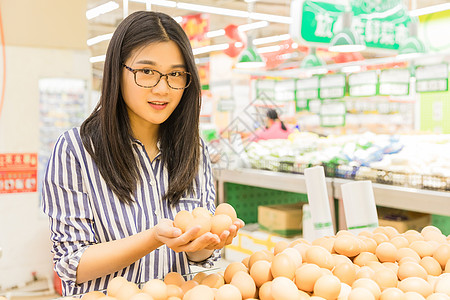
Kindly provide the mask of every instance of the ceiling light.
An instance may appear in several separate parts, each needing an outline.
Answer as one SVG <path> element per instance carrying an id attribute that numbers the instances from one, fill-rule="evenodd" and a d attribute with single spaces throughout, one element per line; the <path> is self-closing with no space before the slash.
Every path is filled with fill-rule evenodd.
<path id="1" fill-rule="evenodd" d="M 254 39 L 253 41 L 253 45 L 258 45 L 282 41 L 291 39 L 290 38 L 290 34 L 282 34 L 284 35 L 271 36 L 262 38 Z"/>
<path id="2" fill-rule="evenodd" d="M 95 44 L 99 43 L 103 41 L 110 40 L 112 37 L 113 33 L 108 33 L 110 34 L 105 34 L 94 37 L 87 40 L 87 45 L 90 46 L 94 45 Z"/>
<path id="3" fill-rule="evenodd" d="M 143 3 L 152 5 L 156 5 L 165 7 L 169 7 L 174 8 L 176 7 L 176 3 L 175 1 L 157 0 L 131 0 L 134 2 Z"/>
<path id="4" fill-rule="evenodd" d="M 175 17 L 172 18 L 178 23 L 181 23 L 183 21 L 183 17 L 181 16 L 177 16 Z"/>
<path id="5" fill-rule="evenodd" d="M 288 24 L 292 24 L 293 22 L 292 18 L 290 17 L 282 16 L 267 14 L 260 13 L 256 13 L 252 12 L 254 13 L 250 13 L 249 18 L 255 20 L 265 20 L 271 22 L 281 23 Z"/>
<path id="6" fill-rule="evenodd" d="M 271 46 L 265 47 L 257 48 L 258 53 L 262 54 L 265 53 L 276 52 L 280 50 L 281 48 L 281 46 L 277 45 L 273 46 Z"/>
<path id="7" fill-rule="evenodd" d="M 92 57 L 88 60 L 92 63 L 101 62 L 105 61 L 106 55 L 101 55 L 99 56 Z"/>
<path id="8" fill-rule="evenodd" d="M 246 11 L 242 11 L 236 10 L 217 7 L 188 3 L 179 2 L 178 4 L 177 2 L 177 8 L 182 9 L 191 10 L 205 13 L 216 14 L 224 15 L 229 16 L 241 17 L 248 18 L 250 14 Z"/>
<path id="9" fill-rule="evenodd" d="M 262 58 L 258 53 L 251 43 L 249 43 L 246 49 L 243 50 L 235 66 L 237 68 L 247 69 L 254 68 L 261 68 L 265 66 L 265 63 Z"/>
<path id="10" fill-rule="evenodd" d="M 220 29 L 218 30 L 210 31 L 205 34 L 206 38 L 211 38 L 225 35 L 225 31 L 224 29 Z"/>
<path id="11" fill-rule="evenodd" d="M 224 43 L 224 44 L 211 45 L 193 49 L 193 54 L 195 55 L 202 54 L 215 51 L 222 51 L 226 49 L 228 49 L 229 45 L 228 43 Z"/>
<path id="12" fill-rule="evenodd" d="M 268 21 L 260 21 L 256 22 L 247 24 L 239 25 L 238 28 L 239 31 L 243 32 L 260 28 L 266 27 L 270 24 L 269 23 Z"/>
<path id="13" fill-rule="evenodd" d="M 342 25 L 343 23 L 343 28 L 338 33 L 334 35 L 330 43 L 328 50 L 332 52 L 358 52 L 364 50 L 366 46 L 363 39 L 361 35 L 351 28 L 351 24 L 352 12 L 350 11 L 345 11 L 342 16 L 343 20 Z"/>
<path id="14" fill-rule="evenodd" d="M 409 16 L 414 17 L 412 16 L 417 16 L 429 14 L 447 10 L 450 10 L 450 3 L 442 3 L 444 4 L 440 4 L 426 7 L 418 9 L 412 10 L 409 12 Z"/>
<path id="15" fill-rule="evenodd" d="M 119 8 L 119 4 L 113 1 L 110 1 L 106 3 L 93 8 L 86 11 L 86 18 L 89 20 L 94 18 L 102 14 L 104 14 L 112 11 L 118 8 Z"/>
<path id="16" fill-rule="evenodd" d="M 344 73 L 352 73 L 361 71 L 362 67 L 358 65 L 354 65 L 352 66 L 348 66 L 342 67 L 341 71 Z"/>

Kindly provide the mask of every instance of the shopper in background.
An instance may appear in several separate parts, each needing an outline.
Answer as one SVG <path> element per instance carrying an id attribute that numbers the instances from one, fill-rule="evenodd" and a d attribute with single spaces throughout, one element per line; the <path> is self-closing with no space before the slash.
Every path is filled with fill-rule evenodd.
<path id="1" fill-rule="evenodd" d="M 142 283 L 154 278 L 162 278 L 169 272 L 190 273 L 189 264 L 195 262 L 206 265 L 219 258 L 219 249 L 230 242 L 244 223 L 238 220 L 219 236 L 208 232 L 194 239 L 200 228 L 196 226 L 183 233 L 172 225 L 174 216 L 180 211 L 202 206 L 214 213 L 215 192 L 208 152 L 205 143 L 199 138 L 200 84 L 189 40 L 179 24 L 171 17 L 162 13 L 141 11 L 131 14 L 119 24 L 111 40 L 106 54 L 101 99 L 94 111 L 80 126 L 62 134 L 56 144 L 49 162 L 43 184 L 43 210 L 49 216 L 55 268 L 62 281 L 64 296 L 105 289 L 112 278 L 122 276 L 135 283 Z"/>
<path id="2" fill-rule="evenodd" d="M 287 139 L 292 130 L 285 125 L 283 121 L 280 120 L 278 114 L 275 109 L 268 109 L 266 113 L 267 121 L 265 129 L 258 129 L 254 134 L 253 141 L 273 139 Z"/>

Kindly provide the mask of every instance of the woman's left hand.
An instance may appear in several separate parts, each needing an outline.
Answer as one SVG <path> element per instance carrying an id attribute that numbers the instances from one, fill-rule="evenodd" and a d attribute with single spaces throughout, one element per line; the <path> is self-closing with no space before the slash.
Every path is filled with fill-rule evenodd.
<path id="1" fill-rule="evenodd" d="M 245 224 L 241 219 L 237 219 L 229 228 L 228 230 L 224 230 L 220 235 L 219 237 L 221 242 L 217 243 L 213 243 L 209 245 L 206 249 L 220 249 L 227 245 L 231 244 L 234 237 L 236 237 L 238 230 L 242 228 Z"/>

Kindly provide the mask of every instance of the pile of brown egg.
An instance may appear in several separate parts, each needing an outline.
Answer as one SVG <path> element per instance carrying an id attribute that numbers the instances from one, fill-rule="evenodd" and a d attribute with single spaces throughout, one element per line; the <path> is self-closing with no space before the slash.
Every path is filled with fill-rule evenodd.
<path id="1" fill-rule="evenodd" d="M 187 281 L 178 273 L 169 273 L 164 280 L 155 279 L 148 282 L 141 289 L 121 277 L 114 278 L 108 286 L 107 296 L 99 292 L 91 292 L 84 295 L 81 300 L 95 300 L 100 297 L 104 300 L 230 300 L 252 299 L 271 300 L 331 299 L 345 300 L 410 300 L 422 299 L 431 300 L 450 299 L 450 236 L 444 236 L 438 228 L 428 225 L 421 232 L 410 230 L 401 234 L 394 227 L 378 227 L 372 232 L 365 231 L 355 235 L 347 231 L 339 231 L 335 236 L 319 238 L 311 243 L 303 239 L 299 239 L 290 243 L 278 242 L 272 251 L 264 250 L 255 252 L 240 262 L 231 262 L 223 273 L 199 273 L 191 280 Z"/>

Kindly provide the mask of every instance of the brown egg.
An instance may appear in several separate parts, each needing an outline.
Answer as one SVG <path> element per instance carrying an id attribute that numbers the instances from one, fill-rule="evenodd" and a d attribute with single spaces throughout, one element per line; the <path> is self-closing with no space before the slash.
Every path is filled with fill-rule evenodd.
<path id="1" fill-rule="evenodd" d="M 400 234 L 396 228 L 391 226 L 385 226 L 384 229 L 385 232 L 384 232 L 388 237 L 390 240 L 397 236 L 401 235 Z"/>
<path id="2" fill-rule="evenodd" d="M 292 280 L 294 277 L 295 272 L 296 268 L 295 263 L 288 255 L 283 253 L 278 253 L 274 258 L 271 265 L 271 271 L 273 278 L 276 278 L 282 276 L 286 277 Z"/>
<path id="3" fill-rule="evenodd" d="M 448 260 L 445 266 L 444 271 L 446 273 L 450 273 L 450 260 Z"/>
<path id="4" fill-rule="evenodd" d="M 218 205 L 215 211 L 215 215 L 223 214 L 227 215 L 231 218 L 233 223 L 237 220 L 237 215 L 235 209 L 230 204 L 226 203 L 222 203 Z"/>
<path id="5" fill-rule="evenodd" d="M 201 281 L 202 286 L 203 285 L 205 285 L 211 288 L 219 288 L 225 284 L 224 279 L 222 276 L 216 273 L 213 273 L 208 275 Z"/>
<path id="6" fill-rule="evenodd" d="M 421 230 L 421 234 L 424 238 L 425 241 L 428 241 L 433 240 L 442 243 L 446 242 L 446 238 L 442 233 L 440 229 L 434 226 L 430 225 L 425 227 Z"/>
<path id="7" fill-rule="evenodd" d="M 373 237 L 373 233 L 369 231 L 363 231 L 359 232 L 357 236 L 361 237 L 362 236 L 366 237 L 371 238 Z"/>
<path id="8" fill-rule="evenodd" d="M 272 296 L 272 292 L 271 288 L 272 284 L 272 281 L 269 281 L 265 283 L 259 288 L 259 296 L 260 300 L 274 300 L 274 298 Z"/>
<path id="9" fill-rule="evenodd" d="M 406 292 L 405 294 L 404 292 L 405 299 L 408 300 L 425 300 L 425 298 L 420 294 L 416 292 Z"/>
<path id="10" fill-rule="evenodd" d="M 361 267 L 366 265 L 371 261 L 379 262 L 378 261 L 378 259 L 376 255 L 372 253 L 368 252 L 361 252 L 360 254 L 356 256 L 353 260 L 353 263 Z"/>
<path id="11" fill-rule="evenodd" d="M 356 279 L 363 278 L 373 278 L 375 273 L 375 271 L 371 268 L 367 266 L 362 266 L 356 273 Z"/>
<path id="12" fill-rule="evenodd" d="M 192 222 L 194 218 L 191 212 L 183 210 L 177 213 L 174 219 L 174 226 L 182 230 L 183 233 L 186 232 L 186 231 L 188 227 Z"/>
<path id="13" fill-rule="evenodd" d="M 107 295 L 113 297 L 115 297 L 117 294 L 121 286 L 122 285 L 129 281 L 125 278 L 120 276 L 118 276 L 114 278 L 108 283 L 107 290 Z"/>
<path id="14" fill-rule="evenodd" d="M 379 300 L 404 300 L 406 299 L 403 291 L 397 288 L 386 288 L 381 294 Z"/>
<path id="15" fill-rule="evenodd" d="M 302 263 L 302 257 L 300 253 L 296 250 L 293 248 L 286 248 L 280 253 L 287 254 L 295 264 L 295 268 L 299 268 Z"/>
<path id="16" fill-rule="evenodd" d="M 372 238 L 377 242 L 377 245 L 381 244 L 383 242 L 388 242 L 389 240 L 389 239 L 386 234 L 382 233 L 375 233 Z"/>
<path id="17" fill-rule="evenodd" d="M 211 218 L 209 217 L 205 217 L 200 215 L 199 217 L 195 217 L 187 227 L 186 230 L 188 230 L 195 226 L 200 225 L 200 230 L 197 234 L 195 238 L 197 238 L 207 232 L 210 232 L 211 228 Z"/>
<path id="18" fill-rule="evenodd" d="M 200 217 L 211 218 L 212 216 L 210 212 L 204 207 L 196 207 L 192 212 L 193 217 L 196 218 Z"/>
<path id="19" fill-rule="evenodd" d="M 265 260 L 269 262 L 271 262 L 272 261 L 274 256 L 271 251 L 265 250 L 261 250 L 255 252 L 251 255 L 250 256 L 248 264 L 249 265 L 249 269 L 251 269 L 252 265 L 257 261 L 261 260 Z"/>
<path id="20" fill-rule="evenodd" d="M 374 280 L 367 278 L 362 278 L 355 280 L 355 281 L 352 285 L 352 289 L 354 289 L 360 287 L 370 290 L 373 295 L 374 295 L 375 299 L 377 299 L 380 297 L 381 291 L 380 287 L 378 285 Z"/>
<path id="21" fill-rule="evenodd" d="M 167 285 L 172 284 L 174 285 L 181 286 L 185 281 L 184 277 L 180 274 L 176 272 L 170 272 L 165 276 L 164 281 L 164 283 Z"/>
<path id="22" fill-rule="evenodd" d="M 317 265 L 322 268 L 326 268 L 330 270 L 335 266 L 333 265 L 334 261 L 332 256 L 330 252 L 329 252 L 324 248 L 320 246 L 312 246 L 306 250 L 305 261 L 309 263 L 313 263 Z"/>
<path id="23" fill-rule="evenodd" d="M 297 250 L 301 255 L 302 256 L 302 260 L 304 261 L 306 257 L 306 253 L 307 249 L 311 247 L 312 246 L 304 243 L 300 244 L 298 244 L 293 247 L 293 249 Z"/>
<path id="24" fill-rule="evenodd" d="M 438 293 L 443 293 L 448 295 L 449 297 L 450 295 L 450 274 L 444 273 L 438 277 L 436 282 L 434 286 L 434 291 Z"/>
<path id="25" fill-rule="evenodd" d="M 154 300 L 165 300 L 167 297 L 167 287 L 165 283 L 161 280 L 157 279 L 152 279 L 145 283 L 143 287 L 142 286 L 142 291 L 148 294 L 154 298 Z"/>
<path id="26" fill-rule="evenodd" d="M 196 300 L 200 299 L 205 300 L 214 300 L 214 293 L 212 289 L 207 286 L 203 285 L 197 285 L 191 289 L 184 295 L 183 300 Z"/>
<path id="27" fill-rule="evenodd" d="M 419 277 L 425 280 L 427 279 L 427 273 L 425 269 L 421 266 L 418 264 L 414 262 L 405 262 L 399 266 L 398 275 L 397 273 L 399 280 L 403 280 L 409 277 Z"/>
<path id="28" fill-rule="evenodd" d="M 356 279 L 356 271 L 352 263 L 350 262 L 345 262 L 338 264 L 333 270 L 333 275 L 335 275 L 342 282 L 347 284 L 351 286 L 352 284 Z"/>
<path id="29" fill-rule="evenodd" d="M 282 252 L 284 249 L 288 248 L 289 244 L 287 241 L 278 241 L 275 245 L 273 251 L 274 255 L 278 255 L 277 254 Z"/>
<path id="30" fill-rule="evenodd" d="M 185 282 L 181 287 L 182 291 L 183 289 L 183 294 L 186 294 L 189 290 L 198 285 L 200 284 L 196 281 L 192 280 L 189 280 Z"/>
<path id="31" fill-rule="evenodd" d="M 359 236 L 358 238 L 360 241 L 361 252 L 369 252 L 374 254 L 378 245 L 376 241 L 374 239 L 366 237 L 367 236 Z"/>
<path id="32" fill-rule="evenodd" d="M 415 277 L 409 277 L 399 282 L 398 287 L 400 289 L 404 292 L 416 292 L 420 294 L 425 298 L 429 296 L 432 292 L 432 288 L 430 284 L 425 280 L 423 278 Z"/>
<path id="33" fill-rule="evenodd" d="M 298 294 L 298 290 L 296 285 L 295 285 L 293 281 L 285 277 L 277 277 L 272 281 L 271 290 L 272 297 L 276 300 L 286 300 L 299 299 L 294 295 Z"/>
<path id="34" fill-rule="evenodd" d="M 352 289 L 348 296 L 347 300 L 374 300 L 376 299 L 370 290 L 367 289 L 363 287 L 358 287 L 353 289 Z"/>
<path id="35" fill-rule="evenodd" d="M 194 276 L 192 280 L 197 281 L 200 285 L 201 281 L 208 275 L 205 272 L 200 272 L 198 273 Z"/>
<path id="36" fill-rule="evenodd" d="M 181 298 L 173 296 L 171 296 L 166 299 L 168 300 L 181 300 Z"/>
<path id="37" fill-rule="evenodd" d="M 382 264 L 379 262 L 373 261 L 369 261 L 367 264 L 368 267 L 372 268 L 375 272 L 383 268 L 384 268 Z"/>
<path id="38" fill-rule="evenodd" d="M 408 246 L 413 250 L 422 258 L 426 256 L 430 256 L 433 255 L 434 249 L 434 247 L 426 241 L 414 241 Z"/>
<path id="39" fill-rule="evenodd" d="M 409 244 L 410 244 L 415 241 L 420 240 L 424 240 L 424 237 L 418 232 L 413 230 L 409 230 L 402 235 L 403 236 L 408 240 Z"/>
<path id="40" fill-rule="evenodd" d="M 139 293 L 140 291 L 136 284 L 131 282 L 125 282 L 125 283 L 121 285 L 115 296 L 115 298 L 119 299 L 120 300 L 128 300 L 133 296 Z"/>
<path id="41" fill-rule="evenodd" d="M 307 264 L 304 264 L 295 271 L 295 284 L 297 285 L 298 289 L 308 292 L 312 292 L 314 288 L 314 285 L 318 278 L 322 276 L 321 268 L 314 264 L 305 263 Z"/>
<path id="42" fill-rule="evenodd" d="M 446 269 L 445 268 L 446 263 L 450 260 L 450 244 L 442 244 L 437 248 L 433 254 L 433 258 L 434 258 L 438 261 L 442 268 L 442 269 Z"/>
<path id="43" fill-rule="evenodd" d="M 242 296 L 240 291 L 236 286 L 229 284 L 225 284 L 218 289 L 215 295 L 215 300 L 241 300 Z"/>
<path id="44" fill-rule="evenodd" d="M 182 298 L 184 294 L 183 291 L 180 286 L 172 284 L 167 284 L 167 293 L 168 297 L 175 297 Z"/>
<path id="45" fill-rule="evenodd" d="M 397 249 L 392 243 L 388 242 L 383 242 L 377 246 L 375 253 L 380 262 L 395 262 L 397 257 Z"/>
<path id="46" fill-rule="evenodd" d="M 325 236 L 327 237 L 322 237 L 317 239 L 312 242 L 312 245 L 319 246 L 320 246 L 326 249 L 329 253 L 333 253 L 334 251 L 334 243 L 336 239 L 335 237 Z"/>
<path id="47" fill-rule="evenodd" d="M 336 253 L 344 255 L 348 257 L 353 257 L 361 253 L 360 241 L 356 237 L 349 235 L 342 235 L 338 237 L 337 237 L 334 242 L 334 249 Z"/>
<path id="48" fill-rule="evenodd" d="M 418 264 L 420 261 L 420 256 L 413 250 L 409 248 L 401 248 L 397 250 L 397 260 L 399 263 L 401 259 L 405 257 L 409 257 L 413 258 Z"/>
<path id="49" fill-rule="evenodd" d="M 253 279 L 257 287 L 261 287 L 265 282 L 270 281 L 274 278 L 273 277 L 271 271 L 271 263 L 265 260 L 261 260 L 255 262 L 250 270 L 250 275 Z"/>
<path id="50" fill-rule="evenodd" d="M 341 263 L 351 263 L 353 264 L 352 260 L 346 256 L 338 254 L 332 254 L 333 260 L 333 264 L 336 266 L 340 264 Z"/>
<path id="51" fill-rule="evenodd" d="M 388 288 L 397 287 L 398 283 L 398 279 L 396 273 L 390 269 L 383 267 L 382 269 L 375 271 L 375 273 L 373 277 L 373 280 L 377 283 L 380 288 L 381 292 Z"/>
<path id="52" fill-rule="evenodd" d="M 314 295 L 317 296 L 322 297 L 326 299 L 336 299 L 340 293 L 341 285 L 339 280 L 336 276 L 332 275 L 324 275 L 317 279 L 317 280 L 314 285 Z"/>
<path id="53" fill-rule="evenodd" d="M 409 241 L 403 236 L 396 236 L 390 240 L 391 245 L 392 244 L 398 249 L 402 248 L 410 246 L 409 245 Z"/>
<path id="54" fill-rule="evenodd" d="M 428 256 L 425 257 L 424 256 L 420 262 L 420 265 L 426 270 L 427 274 L 435 276 L 439 276 L 442 272 L 442 270 L 441 266 L 437 260 L 432 257 Z"/>
<path id="55" fill-rule="evenodd" d="M 243 271 L 239 271 L 234 274 L 234 275 L 230 283 L 235 286 L 239 289 L 243 298 L 243 299 L 252 298 L 255 296 L 256 290 L 256 286 L 254 281 L 250 275 L 247 272 Z"/>
<path id="56" fill-rule="evenodd" d="M 248 268 L 249 268 L 249 260 L 250 256 L 247 256 L 243 258 L 241 262 Z"/>
<path id="57" fill-rule="evenodd" d="M 432 294 L 425 299 L 427 300 L 446 300 L 450 299 L 448 295 L 444 293 L 434 293 Z"/>
<path id="58" fill-rule="evenodd" d="M 105 294 L 99 291 L 92 291 L 85 294 L 80 298 L 83 300 L 95 300 L 101 297 L 105 297 Z M 7 300 L 6 297 L 4 299 L 0 297 L 0 300 Z"/>
<path id="59" fill-rule="evenodd" d="M 239 271 L 243 271 L 248 273 L 248 270 L 243 263 L 239 262 L 231 262 L 226 268 L 224 272 L 224 277 L 225 283 L 230 283 L 235 273 Z"/>
<path id="60" fill-rule="evenodd" d="M 387 268 L 392 270 L 396 275 L 398 272 L 399 265 L 396 263 L 386 262 L 381 264 L 383 265 L 383 266 Z"/>
<path id="61" fill-rule="evenodd" d="M 211 218 L 211 232 L 219 236 L 224 231 L 229 229 L 233 222 L 229 216 L 224 214 L 218 214 L 220 215 L 216 215 Z"/>

